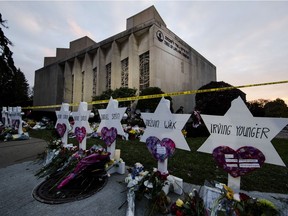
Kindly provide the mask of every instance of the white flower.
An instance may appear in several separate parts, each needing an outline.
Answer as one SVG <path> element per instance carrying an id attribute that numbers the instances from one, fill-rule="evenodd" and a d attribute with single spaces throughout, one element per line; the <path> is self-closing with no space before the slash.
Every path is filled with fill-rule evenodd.
<path id="1" fill-rule="evenodd" d="M 145 176 L 150 172 L 146 171 L 142 171 L 142 172 L 138 174 L 141 176 Z"/>
<path id="2" fill-rule="evenodd" d="M 125 178 L 124 182 L 125 180 L 125 183 L 129 183 L 132 179 L 130 174 L 127 174 L 129 175 Z"/>
<path id="3" fill-rule="evenodd" d="M 140 163 L 138 162 L 134 164 L 136 165 L 134 166 L 137 168 L 142 167 L 144 166 Z"/>

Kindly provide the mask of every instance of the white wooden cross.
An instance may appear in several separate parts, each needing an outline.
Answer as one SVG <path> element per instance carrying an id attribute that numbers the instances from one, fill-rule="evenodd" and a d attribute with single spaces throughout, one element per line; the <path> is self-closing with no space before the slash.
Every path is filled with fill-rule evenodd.
<path id="1" fill-rule="evenodd" d="M 13 112 L 12 107 L 8 107 L 8 115 L 7 113 L 8 121 L 8 126 L 11 127 L 12 127 L 12 117 L 11 119 L 12 115 L 11 117 L 12 113 L 12 110 Z"/>
<path id="2" fill-rule="evenodd" d="M 22 114 L 25 114 L 21 112 L 23 111 L 22 110 L 20 106 L 19 106 L 15 108 L 15 120 L 18 121 L 19 125 L 18 126 L 18 134 L 21 135 L 23 134 L 22 121 Z"/>
<path id="3" fill-rule="evenodd" d="M 57 120 L 55 127 L 57 131 L 61 138 L 62 144 L 63 146 L 67 145 L 68 137 L 68 133 L 70 129 L 69 117 L 70 113 L 69 108 L 69 104 L 67 103 L 62 103 L 60 110 L 61 111 L 54 111 L 56 112 Z"/>
<path id="4" fill-rule="evenodd" d="M 286 166 L 270 141 L 288 124 L 288 118 L 254 117 L 251 113 L 242 99 L 239 97 L 231 102 L 231 106 L 224 116 L 202 115 L 201 116 L 206 126 L 210 133 L 210 135 L 204 143 L 197 151 L 211 154 L 217 147 L 225 145 L 235 150 L 245 146 L 250 146 L 259 149 L 264 155 L 266 159 L 264 163 L 268 163 L 281 166 Z M 228 186 L 232 188 L 236 192 L 240 192 L 240 183 L 241 177 L 233 177 L 228 173 Z"/>
<path id="5" fill-rule="evenodd" d="M 109 131 L 112 127 L 115 128 L 116 128 L 118 136 L 119 135 L 125 136 L 125 133 L 121 124 L 121 121 L 126 109 L 126 107 L 124 108 L 118 108 L 118 101 L 113 99 L 112 97 L 111 97 L 108 104 L 106 109 L 100 109 L 98 110 L 101 120 L 100 124 L 97 130 L 97 133 L 101 133 L 101 131 L 105 126 Z M 111 157 L 114 158 L 114 155 L 116 143 L 116 138 L 112 145 L 108 147 L 107 148 L 107 152 L 108 150 L 111 154 Z"/>
<path id="6" fill-rule="evenodd" d="M 8 114 L 7 107 L 2 107 L 2 113 L 1 111 L 2 115 L 2 122 L 4 125 L 4 127 L 8 127 Z"/>
<path id="7" fill-rule="evenodd" d="M 190 151 L 190 149 L 183 135 L 182 130 L 189 118 L 191 114 L 172 114 L 170 110 L 170 101 L 162 97 L 154 113 L 140 113 L 143 119 L 146 126 L 145 131 L 140 141 L 147 142 L 147 138 L 152 137 L 152 136 L 157 137 L 160 141 L 165 138 L 169 138 L 174 142 L 177 148 L 185 150 Z M 171 183 L 174 187 L 174 192 L 178 194 L 182 194 L 182 188 L 183 180 L 179 178 L 170 175 L 169 179 L 169 183 Z M 161 173 L 168 174 L 167 164 L 168 166 L 168 160 L 167 158 L 163 161 L 158 161 L 158 169 Z"/>
<path id="8" fill-rule="evenodd" d="M 91 111 L 86 109 L 89 107 L 88 106 L 87 102 L 82 102 L 79 104 L 78 111 L 76 112 L 72 112 L 72 114 L 75 124 L 74 122 L 73 130 L 77 139 L 79 143 L 79 149 L 81 149 L 86 150 L 86 138 L 88 133 L 92 133 L 92 130 L 90 126 L 88 121 Z"/>
<path id="9" fill-rule="evenodd" d="M 101 132 L 104 127 L 108 130 L 112 130 L 112 127 L 117 130 L 117 134 L 120 135 L 124 136 L 126 134 L 125 133 L 121 124 L 121 121 L 126 109 L 126 107 L 120 108 L 118 108 L 118 101 L 113 99 L 112 97 L 111 97 L 108 104 L 106 109 L 102 109 L 98 110 L 101 120 L 101 122 L 97 130 L 98 133 L 102 133 Z M 119 162 L 120 156 L 120 151 L 119 149 L 115 149 L 116 147 L 116 136 L 115 139 L 111 145 L 107 147 L 107 152 L 110 152 L 110 158 L 116 160 L 118 164 L 118 167 L 113 166 L 115 167 L 109 171 L 110 174 L 116 172 L 120 174 L 124 174 L 125 172 L 125 162 Z M 102 134 L 101 137 L 103 138 Z"/>
<path id="10" fill-rule="evenodd" d="M 10 116 L 11 127 L 16 130 L 16 128 L 17 130 L 19 126 L 18 125 L 19 123 L 17 113 L 17 107 L 11 107 L 12 109 L 10 113 L 9 112 Z"/>

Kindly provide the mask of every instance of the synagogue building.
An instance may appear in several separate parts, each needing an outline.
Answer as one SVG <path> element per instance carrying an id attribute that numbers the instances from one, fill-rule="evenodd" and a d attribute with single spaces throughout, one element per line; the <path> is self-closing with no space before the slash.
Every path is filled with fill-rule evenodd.
<path id="1" fill-rule="evenodd" d="M 91 102 L 93 96 L 99 95 L 105 90 L 123 87 L 135 88 L 139 92 L 148 87 L 158 87 L 166 93 L 191 90 L 195 90 L 212 81 L 216 81 L 216 67 L 174 33 L 169 30 L 153 5 L 143 11 L 127 19 L 126 26 L 126 30 L 97 43 L 86 36 L 71 42 L 69 48 L 56 48 L 56 57 L 45 57 L 43 67 L 35 71 L 34 96 L 34 106 L 42 106 L 66 103 L 78 103 L 82 101 Z M 172 96 L 174 110 L 183 105 L 185 114 L 193 111 L 195 104 L 195 95 Z"/>

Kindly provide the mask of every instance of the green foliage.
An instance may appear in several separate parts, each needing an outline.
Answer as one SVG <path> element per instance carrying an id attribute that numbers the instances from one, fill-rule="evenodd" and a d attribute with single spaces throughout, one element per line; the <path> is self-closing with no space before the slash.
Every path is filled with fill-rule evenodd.
<path id="1" fill-rule="evenodd" d="M 245 102 L 246 100 L 245 95 L 241 90 L 237 89 L 231 89 L 233 90 L 215 91 L 208 92 L 202 93 L 197 93 L 195 98 L 196 104 L 196 105 L 195 109 L 200 111 L 202 114 L 217 115 L 224 115 L 230 107 L 232 101 L 240 96 L 243 100 Z M 215 82 L 213 81 L 208 84 L 201 87 L 199 90 L 218 88 L 228 87 L 232 87 L 233 86 L 229 84 L 222 81 L 223 82 Z"/>
<path id="2" fill-rule="evenodd" d="M 20 69 L 18 69 L 15 74 L 13 80 L 12 79 L 13 86 L 17 86 L 17 88 L 14 88 L 12 93 L 13 97 L 13 100 L 12 105 L 17 106 L 21 105 L 22 106 L 33 105 L 30 103 L 29 105 L 28 101 L 29 102 L 28 92 L 29 86 L 26 79 L 24 74 L 22 73 Z"/>
<path id="3" fill-rule="evenodd" d="M 137 104 L 137 109 L 141 110 L 143 112 L 147 111 L 152 112 L 154 112 L 156 109 L 161 99 L 161 97 L 157 98 L 149 99 L 139 100 Z M 148 95 L 160 94 L 164 94 L 166 92 L 164 92 L 158 87 L 149 87 L 141 91 L 139 95 L 141 96 Z M 170 106 L 171 112 L 173 111 L 172 98 L 170 97 L 165 97 L 166 99 L 170 100 Z"/>
<path id="4" fill-rule="evenodd" d="M 115 90 L 109 89 L 103 92 L 102 93 L 101 95 L 93 97 L 93 101 L 101 100 L 105 100 L 110 99 L 111 96 L 114 99 L 120 98 L 131 97 L 135 96 L 137 90 L 133 88 L 123 87 L 121 87 L 116 89 Z M 98 104 L 93 106 L 94 109 L 103 109 L 107 107 L 107 104 Z M 129 106 L 131 102 L 130 101 L 126 101 L 124 102 L 119 102 L 119 107 L 127 107 Z"/>
<path id="5" fill-rule="evenodd" d="M 265 116 L 268 117 L 288 117 L 288 110 L 287 106 L 283 100 L 278 98 L 276 100 L 272 101 L 269 102 L 265 104 L 264 108 L 265 112 Z"/>
<path id="6" fill-rule="evenodd" d="M 20 69 L 16 69 L 12 55 L 14 53 L 10 51 L 9 44 L 11 47 L 12 43 L 5 35 L 0 27 L 0 107 L 5 106 L 22 106 L 27 104 L 25 104 L 28 99 L 28 84 L 23 73 L 22 73 Z M 3 28 L 9 28 L 5 24 L 7 20 L 2 20 L 2 16 L 0 13 L 0 23 Z"/>
<path id="7" fill-rule="evenodd" d="M 261 99 L 257 99 L 259 100 L 255 100 L 247 102 L 247 106 L 250 111 L 251 112 L 253 116 L 258 117 L 264 117 L 265 115 L 265 111 L 264 107 L 265 105 L 268 101 L 269 100 Z"/>
<path id="8" fill-rule="evenodd" d="M 247 101 L 247 106 L 252 114 L 253 116 L 260 117 L 280 117 L 287 118 L 288 116 L 288 108 L 284 101 L 284 100 L 277 98 L 276 100 L 272 101 L 265 99 L 260 99 L 248 102 Z"/>

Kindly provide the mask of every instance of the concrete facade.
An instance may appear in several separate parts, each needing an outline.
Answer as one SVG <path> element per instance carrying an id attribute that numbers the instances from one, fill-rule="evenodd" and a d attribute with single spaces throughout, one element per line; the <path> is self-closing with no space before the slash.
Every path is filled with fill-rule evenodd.
<path id="1" fill-rule="evenodd" d="M 34 106 L 60 104 L 63 102 L 72 103 L 78 103 L 82 101 L 91 102 L 93 96 L 99 95 L 104 91 L 110 88 L 114 89 L 122 87 L 136 88 L 138 91 L 147 87 L 158 87 L 165 92 L 174 92 L 199 89 L 202 86 L 212 81 L 216 81 L 216 67 L 176 35 L 168 29 L 165 23 L 160 16 L 153 5 L 145 10 L 127 19 L 126 30 L 118 34 L 97 43 L 87 37 L 84 37 L 71 42 L 69 49 L 57 48 L 56 53 L 56 57 L 45 57 L 44 62 L 44 67 L 35 72 L 34 97 Z M 195 103 L 195 95 L 173 96 L 173 105 L 175 110 L 180 106 L 184 106 L 184 111 L 189 112 L 193 111 Z"/>

